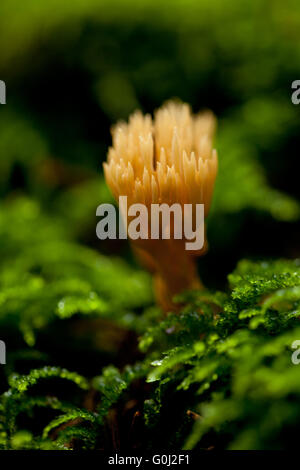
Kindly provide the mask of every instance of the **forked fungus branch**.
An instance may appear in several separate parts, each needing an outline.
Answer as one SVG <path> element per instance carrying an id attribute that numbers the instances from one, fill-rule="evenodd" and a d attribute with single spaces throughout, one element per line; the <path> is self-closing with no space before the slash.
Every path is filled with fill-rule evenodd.
<path id="1" fill-rule="evenodd" d="M 144 115 L 140 112 L 135 112 L 129 119 L 129 123 L 119 122 L 112 130 L 113 144 L 108 153 L 107 163 L 104 163 L 104 170 L 107 183 L 117 201 L 120 196 L 127 196 L 128 206 L 137 203 L 146 205 L 151 215 L 151 204 L 171 204 L 178 203 L 184 208 L 184 204 L 204 204 L 205 218 L 209 212 L 218 165 L 217 154 L 212 145 L 215 128 L 215 118 L 209 110 L 194 116 L 188 105 L 170 101 L 155 112 L 153 120 L 150 115 Z M 143 239 L 131 240 L 132 247 L 143 265 L 153 273 L 157 300 L 164 311 L 174 310 L 173 296 L 184 290 L 201 287 L 201 282 L 198 276 L 195 257 L 204 254 L 207 245 L 206 240 L 202 249 L 197 251 L 187 251 L 185 247 L 186 239 L 174 239 L 174 226 L 170 223 L 170 239 Z"/>

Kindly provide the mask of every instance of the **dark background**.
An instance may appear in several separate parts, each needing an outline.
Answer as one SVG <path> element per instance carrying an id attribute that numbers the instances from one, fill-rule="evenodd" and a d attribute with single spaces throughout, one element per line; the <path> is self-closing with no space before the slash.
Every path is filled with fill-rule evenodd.
<path id="1" fill-rule="evenodd" d="M 299 197 L 299 178 L 296 170 L 299 144 L 299 108 L 291 104 L 291 83 L 299 76 L 299 8 L 295 2 L 233 2 L 204 1 L 185 2 L 108 2 L 78 1 L 63 5 L 53 0 L 39 5 L 30 1 L 20 9 L 18 1 L 3 3 L 5 21 L 0 34 L 2 49 L 0 62 L 1 78 L 7 83 L 7 105 L 1 107 L 0 148 L 0 191 L 4 199 L 20 191 L 41 200 L 46 211 L 53 209 L 53 203 L 63 190 L 91 179 L 101 178 L 103 161 L 110 143 L 110 125 L 119 119 L 126 119 L 131 112 L 138 108 L 150 113 L 165 100 L 176 97 L 191 104 L 194 111 L 210 107 L 217 116 L 220 125 L 215 144 L 219 153 L 220 169 L 209 229 L 210 252 L 202 264 L 202 274 L 212 286 L 224 283 L 224 277 L 241 257 L 281 256 L 294 257 L 299 254 L 299 230 L 294 223 L 300 210 L 294 201 Z M 82 236 L 84 241 L 105 250 L 120 250 L 119 244 L 103 247 L 95 239 L 93 222 Z M 94 191 L 94 208 L 102 201 Z M 126 256 L 126 246 L 121 245 L 121 254 Z"/>
<path id="2" fill-rule="evenodd" d="M 109 127 L 119 119 L 125 119 L 136 109 L 151 113 L 166 100 L 177 98 L 190 104 L 194 112 L 208 107 L 217 115 L 218 127 L 215 142 L 219 157 L 219 169 L 211 212 L 208 219 L 209 253 L 198 262 L 201 277 L 208 288 L 228 289 L 227 276 L 241 258 L 295 258 L 300 256 L 299 236 L 300 192 L 298 163 L 300 143 L 299 123 L 300 107 L 291 103 L 292 82 L 300 78 L 300 5 L 298 0 L 227 0 L 125 0 L 74 0 L 70 1 L 0 0 L 0 79 L 7 83 L 7 105 L 0 105 L 0 337 L 9 345 L 8 364 L 1 371 L 1 390 L 7 390 L 7 377 L 14 371 L 27 374 L 31 368 L 45 364 L 60 365 L 90 376 L 100 373 L 102 366 L 113 363 L 120 367 L 139 358 L 136 336 L 131 330 L 144 326 L 141 310 L 153 304 L 149 276 L 139 269 L 126 241 L 99 242 L 96 237 L 96 207 L 112 199 L 104 181 L 102 168 L 111 140 Z M 97 312 L 109 307 L 109 320 L 78 318 L 75 314 L 93 311 L 93 301 Z M 48 417 L 41 414 L 35 425 L 39 430 Z M 95 301 L 89 297 L 91 292 L 98 296 Z M 80 298 L 85 295 L 89 306 Z"/>

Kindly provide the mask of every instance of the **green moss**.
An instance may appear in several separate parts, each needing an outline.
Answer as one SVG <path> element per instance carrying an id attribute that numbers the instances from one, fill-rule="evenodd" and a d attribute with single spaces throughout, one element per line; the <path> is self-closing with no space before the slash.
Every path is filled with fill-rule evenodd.
<path id="1" fill-rule="evenodd" d="M 0 365 L 0 449 L 111 449 L 119 438 L 122 448 L 206 448 L 263 449 L 296 447 L 300 414 L 300 368 L 291 362 L 294 341 L 300 339 L 300 261 L 288 259 L 299 255 L 299 179 L 295 169 L 295 149 L 299 148 L 298 107 L 291 104 L 291 82 L 299 76 L 299 45 L 300 9 L 296 0 L 272 1 L 272 11 L 267 11 L 262 1 L 173 0 L 172 5 L 155 0 L 117 2 L 89 0 L 36 2 L 28 0 L 25 7 L 17 0 L 1 0 L 1 78 L 7 82 L 7 105 L 0 108 L 0 339 L 6 343 L 6 365 Z M 213 109 L 219 121 L 216 139 L 220 165 L 208 226 L 209 253 L 198 262 L 202 279 L 210 289 L 183 293 L 177 299 L 182 305 L 180 313 L 163 317 L 153 299 L 150 276 L 138 267 L 125 241 L 99 242 L 95 234 L 97 205 L 113 201 L 101 173 L 101 163 L 106 157 L 110 126 L 137 107 L 149 113 L 173 96 L 190 103 L 196 113 L 201 107 Z"/>

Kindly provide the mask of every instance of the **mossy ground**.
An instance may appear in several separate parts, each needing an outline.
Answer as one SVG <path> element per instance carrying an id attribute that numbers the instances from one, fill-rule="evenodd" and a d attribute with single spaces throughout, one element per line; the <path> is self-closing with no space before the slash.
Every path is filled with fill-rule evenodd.
<path id="1" fill-rule="evenodd" d="M 300 339 L 299 178 L 295 165 L 299 139 L 299 108 L 291 103 L 291 82 L 298 78 L 300 9 L 294 0 L 274 1 L 270 11 L 258 0 L 220 2 L 215 0 L 165 2 L 143 0 L 137 8 L 134 1 L 112 3 L 80 0 L 71 3 L 54 0 L 43 2 L 27 1 L 24 10 L 18 0 L 2 0 L 0 8 L 4 20 L 0 32 L 1 54 L 1 77 L 7 84 L 7 104 L 0 107 L 0 338 L 7 346 L 7 365 L 0 365 L 0 445 L 2 449 L 132 449 L 180 448 L 253 449 L 295 448 L 300 416 L 300 367 L 291 363 L 293 341 Z M 125 118 L 137 107 L 148 113 L 173 96 L 190 103 L 195 111 L 210 107 L 219 118 L 216 143 L 221 162 L 208 224 L 209 253 L 199 262 L 199 272 L 208 290 L 185 293 L 179 300 L 183 306 L 180 314 L 163 318 L 155 305 L 149 275 L 138 267 L 126 241 L 99 242 L 95 234 L 97 205 L 112 200 L 102 177 L 101 165 L 110 142 L 109 127 L 118 119 Z"/>

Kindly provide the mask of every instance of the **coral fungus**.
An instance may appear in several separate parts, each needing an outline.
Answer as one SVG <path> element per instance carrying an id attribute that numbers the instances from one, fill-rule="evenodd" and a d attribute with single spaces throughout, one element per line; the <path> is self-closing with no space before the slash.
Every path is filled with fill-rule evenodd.
<path id="1" fill-rule="evenodd" d="M 106 181 L 117 201 L 120 196 L 127 196 L 129 205 L 137 203 L 144 204 L 148 209 L 153 204 L 180 204 L 182 208 L 186 205 L 204 204 L 204 216 L 208 214 L 212 197 L 218 162 L 216 150 L 211 147 L 215 126 L 215 119 L 212 113 L 207 111 L 194 116 L 187 104 L 170 102 L 155 112 L 153 121 L 150 115 L 144 115 L 140 112 L 135 112 L 129 119 L 129 123 L 120 122 L 112 129 L 113 144 L 108 153 L 108 161 L 104 165 Z M 185 239 L 175 239 L 174 228 L 170 222 L 169 239 L 165 239 L 161 236 L 157 239 L 143 239 L 131 240 L 133 248 L 139 259 L 154 276 L 155 290 L 158 302 L 165 311 L 175 309 L 172 300 L 174 295 L 188 288 L 197 288 L 201 286 L 194 256 L 203 254 L 206 249 L 206 239 L 202 250 L 187 251 L 185 247 Z"/>

